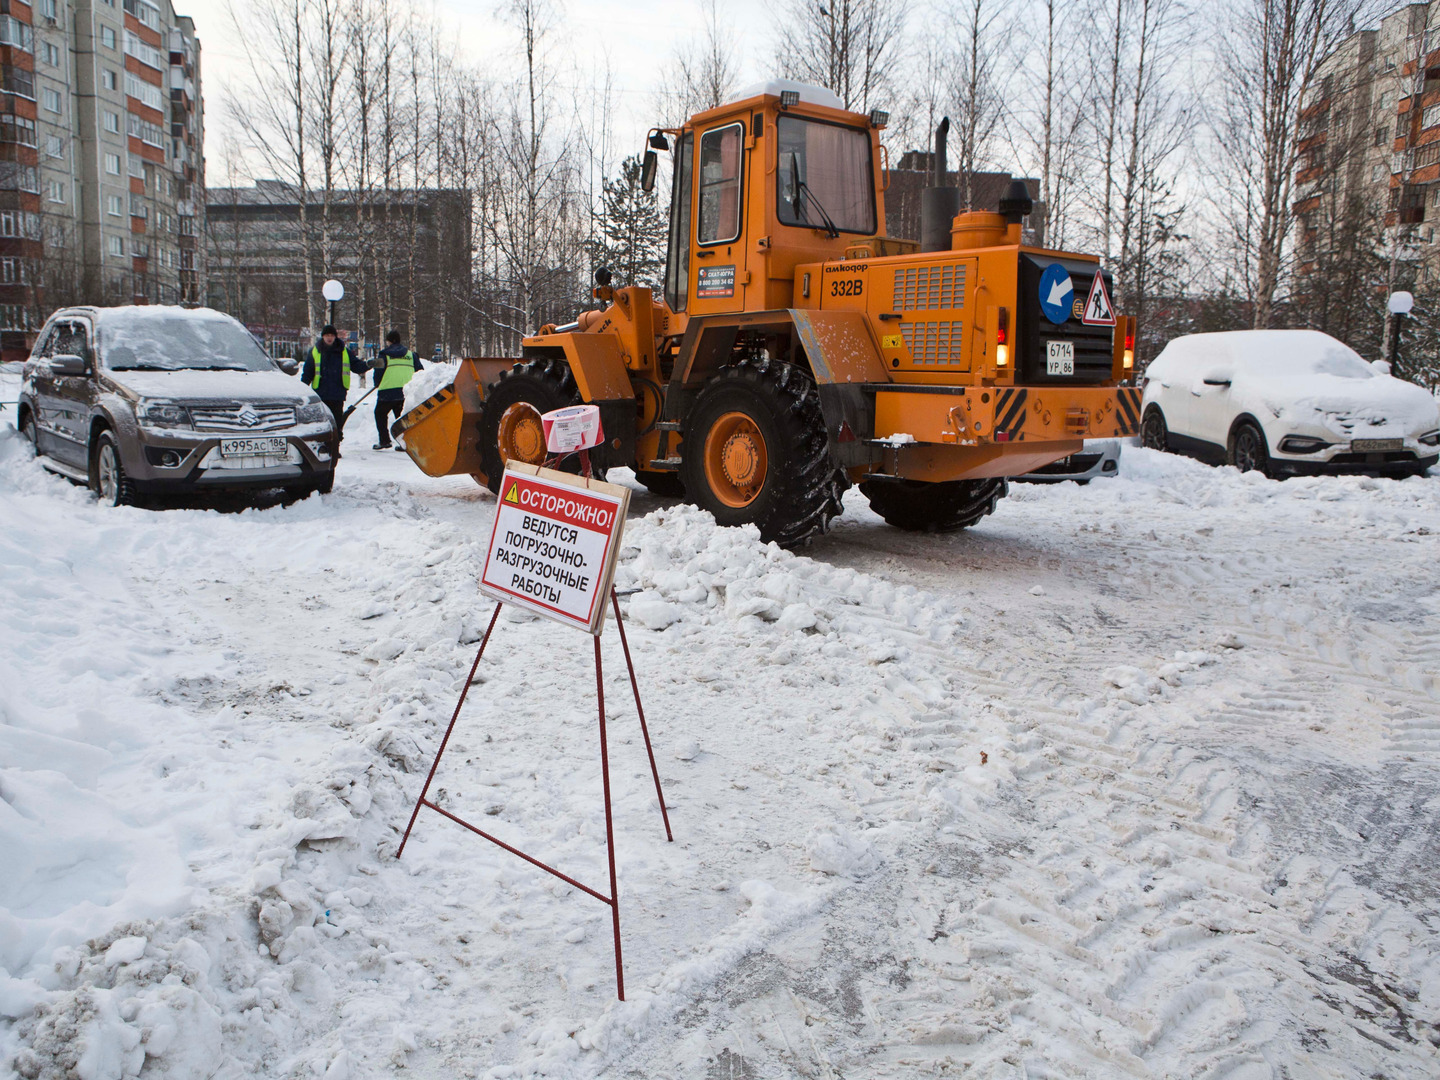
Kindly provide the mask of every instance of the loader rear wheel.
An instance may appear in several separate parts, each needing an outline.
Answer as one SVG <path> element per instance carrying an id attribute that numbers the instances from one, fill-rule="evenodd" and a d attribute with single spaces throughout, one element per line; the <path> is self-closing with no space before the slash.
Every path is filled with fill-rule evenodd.
<path id="1" fill-rule="evenodd" d="M 860 487 L 874 511 L 892 526 L 909 531 L 952 532 L 972 526 L 994 510 L 999 500 L 1008 494 L 1007 480 L 997 478 L 933 483 L 909 480 L 875 480 L 863 482 Z"/>
<path id="2" fill-rule="evenodd" d="M 525 361 L 500 374 L 499 378 L 487 387 L 479 421 L 481 459 L 487 487 L 497 494 L 506 461 L 517 460 L 536 465 L 542 464 L 548 457 L 541 418 L 542 413 L 581 403 L 582 399 L 568 365 L 558 359 Z M 578 456 L 570 455 L 559 466 L 562 471 L 576 473 L 580 471 Z M 596 469 L 595 475 L 602 479 L 604 470 Z"/>
<path id="3" fill-rule="evenodd" d="M 685 420 L 680 475 L 688 498 L 713 514 L 720 525 L 757 524 L 762 540 L 792 547 L 828 530 L 832 519 L 841 512 L 841 496 L 849 481 L 830 461 L 824 422 L 815 386 L 807 374 L 791 364 L 761 359 L 725 367 L 700 391 Z"/>

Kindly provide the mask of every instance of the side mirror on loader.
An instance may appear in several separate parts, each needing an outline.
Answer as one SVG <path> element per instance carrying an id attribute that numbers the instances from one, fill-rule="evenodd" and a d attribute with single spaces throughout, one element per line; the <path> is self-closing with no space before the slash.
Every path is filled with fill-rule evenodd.
<path id="1" fill-rule="evenodd" d="M 654 189 L 658 165 L 658 157 L 654 149 L 647 148 L 644 154 L 641 173 L 641 187 L 644 192 L 649 193 Z"/>

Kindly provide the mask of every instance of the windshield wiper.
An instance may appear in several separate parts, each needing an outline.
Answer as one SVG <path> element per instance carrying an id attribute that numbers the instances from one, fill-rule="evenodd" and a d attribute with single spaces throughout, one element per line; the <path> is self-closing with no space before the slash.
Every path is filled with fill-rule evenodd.
<path id="1" fill-rule="evenodd" d="M 798 154 L 791 153 L 790 166 L 792 189 L 798 197 L 790 202 L 796 213 L 803 217 L 805 223 L 814 227 L 804 206 L 798 199 L 807 197 L 822 219 L 827 236 L 832 239 L 839 237 L 839 230 L 807 183 L 799 177 Z"/>
<path id="2" fill-rule="evenodd" d="M 142 364 L 116 366 L 111 365 L 107 368 L 112 371 L 169 371 L 178 370 L 171 367 L 162 365 Z"/>

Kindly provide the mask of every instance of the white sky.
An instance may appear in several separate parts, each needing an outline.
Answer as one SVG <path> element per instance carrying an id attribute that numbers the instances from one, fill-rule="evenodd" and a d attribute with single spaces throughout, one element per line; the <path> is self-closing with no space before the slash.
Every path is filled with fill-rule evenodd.
<path id="1" fill-rule="evenodd" d="M 700 31 L 700 5 L 692 0 L 628 0 L 623 4 L 593 0 L 571 0 L 561 6 L 562 20 L 553 38 L 557 62 L 567 56 L 576 75 L 562 77 L 560 82 L 582 88 L 594 85 L 608 58 L 619 113 L 613 127 L 618 146 L 624 154 L 640 150 L 645 133 L 654 120 L 649 103 L 676 46 Z M 175 0 L 177 11 L 194 19 L 202 47 L 207 146 L 207 181 L 212 185 L 227 184 L 221 147 L 232 126 L 224 104 L 226 87 L 243 87 L 247 73 L 243 48 L 231 29 L 228 0 Z M 498 17 L 495 0 L 433 0 L 438 22 L 454 30 L 463 55 L 473 60 L 492 55 L 497 75 L 518 61 L 511 33 Z M 772 5 L 758 0 L 724 0 L 724 10 L 741 53 L 741 84 L 762 78 L 771 54 Z"/>

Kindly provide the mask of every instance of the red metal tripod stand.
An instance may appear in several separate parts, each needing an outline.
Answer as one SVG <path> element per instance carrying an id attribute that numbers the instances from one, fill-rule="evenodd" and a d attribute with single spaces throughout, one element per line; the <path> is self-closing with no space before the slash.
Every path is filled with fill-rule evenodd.
<path id="1" fill-rule="evenodd" d="M 516 848 L 428 800 L 428 790 L 434 778 L 503 605 L 497 603 L 422 791 L 412 813 L 396 857 L 400 859 L 422 806 L 426 807 L 611 907 L 618 997 L 624 1001 L 623 968 L 607 742 L 600 634 L 593 635 L 594 647 L 601 761 L 610 891 L 607 896 Z M 612 587 L 611 598 L 615 619 L 623 649 L 668 841 L 673 839 L 658 772 L 638 689 L 638 684 L 626 637 L 617 594 Z"/>

